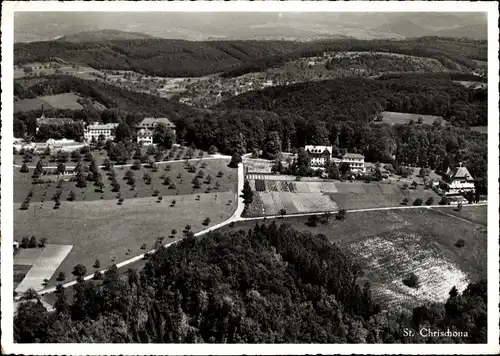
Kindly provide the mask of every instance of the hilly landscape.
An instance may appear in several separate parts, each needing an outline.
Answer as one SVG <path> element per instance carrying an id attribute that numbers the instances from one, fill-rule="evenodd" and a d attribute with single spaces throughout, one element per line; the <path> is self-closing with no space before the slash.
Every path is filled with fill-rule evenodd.
<path id="1" fill-rule="evenodd" d="M 440 35 L 437 31 L 447 30 L 446 36 L 455 37 L 468 37 L 476 39 L 487 39 L 480 34 L 486 34 L 486 15 L 479 13 L 343 13 L 336 12 L 299 14 L 291 12 L 273 13 L 255 13 L 247 12 L 244 17 L 237 13 L 197 13 L 193 12 L 177 13 L 154 13 L 148 12 L 138 13 L 116 12 L 111 13 L 87 12 L 74 12 L 63 18 L 55 12 L 24 14 L 15 19 L 15 42 L 46 41 L 84 31 L 107 30 L 116 30 L 136 32 L 160 38 L 195 40 L 270 40 L 285 39 L 301 41 L 316 40 L 319 36 L 331 39 L 345 37 L 364 39 L 374 39 L 416 37 L 431 35 Z M 477 26 L 478 30 L 468 35 L 461 27 Z"/>
<path id="2" fill-rule="evenodd" d="M 487 341 L 487 220 L 488 188 L 488 124 L 498 125 L 488 114 L 488 48 L 484 13 L 292 13 L 196 13 L 98 12 L 38 13 L 15 14 L 13 124 L 14 240 L 19 243 L 14 256 L 14 340 L 18 343 L 382 343 L 386 344 L 451 343 L 481 344 Z M 442 333 L 439 337 L 422 335 L 423 328 Z"/>

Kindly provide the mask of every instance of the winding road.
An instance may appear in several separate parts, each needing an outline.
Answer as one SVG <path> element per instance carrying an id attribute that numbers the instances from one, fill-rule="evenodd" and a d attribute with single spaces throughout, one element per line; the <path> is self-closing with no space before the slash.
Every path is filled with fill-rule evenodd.
<path id="1" fill-rule="evenodd" d="M 237 208 L 231 217 L 224 221 L 194 234 L 194 236 L 200 236 L 210 232 L 216 230 L 233 222 L 259 220 L 280 218 L 298 217 L 316 215 L 322 215 L 326 212 L 317 212 L 281 215 L 276 215 L 253 217 L 241 217 L 244 209 L 243 197 L 239 194 L 243 189 L 244 179 L 244 167 L 242 162 L 238 166 L 238 191 Z M 397 210 L 416 209 L 451 208 L 455 206 L 449 205 L 432 205 L 428 206 L 406 206 L 386 207 L 359 209 L 348 210 L 348 213 L 375 211 Z M 143 259 L 144 255 L 154 253 L 155 249 L 145 253 L 116 264 L 119 269 Z M 41 296 L 55 292 L 56 288 L 52 287 L 37 292 Z M 71 281 L 62 285 L 66 288 L 76 285 L 77 281 Z M 471 222 L 454 215 L 443 213 L 444 214 L 471 223 Z M 226 156 L 214 156 L 206 159 L 214 159 L 227 158 Z M 166 248 L 182 240 L 182 239 L 164 245 Z M 84 280 L 89 280 L 93 278 L 93 274 L 83 277 Z M 484 206 L 488 204 L 485 202 L 483 203 L 473 204 L 476 206 Z M 17 296 L 14 300 L 20 300 L 23 296 Z M 178 162 L 178 161 L 157 162 L 162 163 Z M 329 211 L 334 215 L 338 211 Z M 107 270 L 105 269 L 100 271 L 104 274 Z"/>

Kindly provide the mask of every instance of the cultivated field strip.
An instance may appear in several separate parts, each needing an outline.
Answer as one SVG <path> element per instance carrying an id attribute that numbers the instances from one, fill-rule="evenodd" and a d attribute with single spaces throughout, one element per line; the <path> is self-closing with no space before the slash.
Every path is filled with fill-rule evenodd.
<path id="1" fill-rule="evenodd" d="M 42 284 L 44 279 L 50 280 L 53 275 L 59 266 L 65 259 L 73 247 L 72 245 L 47 245 L 40 256 L 33 265 L 21 283 L 17 286 L 16 291 L 17 293 L 21 294 L 25 292 L 30 288 L 37 290 L 42 290 L 44 286 Z"/>
<path id="2" fill-rule="evenodd" d="M 262 202 L 264 209 L 265 215 L 275 215 L 280 214 L 280 209 L 285 209 L 288 214 L 310 212 L 333 211 L 338 210 L 338 205 L 327 196 L 320 193 L 298 194 L 290 192 L 278 192 L 258 192 L 258 196 Z"/>

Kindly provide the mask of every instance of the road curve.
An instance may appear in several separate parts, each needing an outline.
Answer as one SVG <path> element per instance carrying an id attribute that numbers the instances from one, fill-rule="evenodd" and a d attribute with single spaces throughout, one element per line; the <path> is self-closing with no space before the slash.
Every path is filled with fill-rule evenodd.
<path id="1" fill-rule="evenodd" d="M 240 163 L 238 167 L 238 180 L 237 184 L 238 194 L 237 206 L 236 210 L 231 217 L 224 221 L 194 234 L 197 237 L 218 229 L 233 222 L 259 220 L 279 218 L 299 217 L 315 215 L 322 215 L 326 212 L 318 212 L 282 215 L 263 216 L 246 218 L 241 216 L 244 209 L 243 199 L 240 193 L 243 189 L 244 181 L 244 170 L 243 163 Z M 415 209 L 448 208 L 455 208 L 451 205 L 432 205 L 428 206 L 402 206 L 358 209 L 348 210 L 348 213 L 375 211 Z M 121 262 L 115 265 L 119 268 L 121 268 L 143 259 L 145 254 L 156 252 L 152 249 L 151 251 Z M 55 292 L 56 288 L 52 287 L 37 292 L 41 296 Z M 73 281 L 63 284 L 63 287 L 66 288 L 75 285 L 78 281 Z M 163 245 L 167 248 L 172 245 L 183 240 L 182 239 Z M 93 278 L 93 274 L 84 277 L 84 280 L 89 280 Z M 472 205 L 476 206 L 486 206 L 487 202 Z M 338 210 L 334 211 L 330 211 L 330 213 L 334 214 L 338 212 Z M 19 300 L 23 296 L 19 296 L 14 299 Z M 101 273 L 105 273 L 108 270 L 101 270 Z"/>
<path id="2" fill-rule="evenodd" d="M 243 189 L 244 179 L 244 170 L 243 163 L 238 164 L 238 169 L 237 192 L 238 196 L 237 201 L 237 207 L 235 211 L 232 216 L 228 219 L 220 223 L 198 232 L 194 234 L 195 237 L 200 236 L 212 231 L 212 230 L 216 230 L 226 225 L 240 220 L 244 207 L 243 199 L 240 193 Z M 117 268 L 121 268 L 138 261 L 143 259 L 144 255 L 155 252 L 154 249 L 144 254 L 142 254 L 116 264 Z M 41 296 L 51 293 L 55 292 L 56 288 L 54 287 L 39 290 L 38 294 Z M 70 287 L 76 284 L 78 281 L 71 281 L 64 284 L 63 285 L 64 288 Z M 183 240 L 181 239 L 176 241 L 163 245 L 167 248 L 172 245 Z M 93 274 L 83 277 L 84 280 L 89 280 L 93 278 Z M 23 296 L 17 296 L 14 300 L 20 300 Z M 101 273 L 105 273 L 108 270 L 106 269 L 100 271 Z"/>

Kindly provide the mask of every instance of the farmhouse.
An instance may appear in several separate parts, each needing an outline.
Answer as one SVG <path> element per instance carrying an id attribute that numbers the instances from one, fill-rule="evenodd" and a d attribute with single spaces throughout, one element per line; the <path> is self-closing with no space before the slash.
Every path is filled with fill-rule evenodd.
<path id="1" fill-rule="evenodd" d="M 141 128 L 137 133 L 137 142 L 140 144 L 146 145 L 150 145 L 153 144 L 153 131 L 150 131 L 152 130 Z"/>
<path id="2" fill-rule="evenodd" d="M 86 142 L 90 142 L 94 138 L 96 141 L 102 135 L 105 140 L 111 139 L 113 140 L 115 136 L 115 130 L 118 125 L 117 123 L 99 124 L 97 121 L 92 124 L 87 126 L 84 131 L 84 138 Z"/>
<path id="3" fill-rule="evenodd" d="M 445 187 L 446 195 L 460 195 L 464 193 L 471 192 L 475 192 L 475 186 L 473 178 L 467 169 L 460 163 L 459 167 L 454 169 L 449 168 L 444 177 L 443 182 Z"/>
<path id="4" fill-rule="evenodd" d="M 305 151 L 308 155 L 310 159 L 310 167 L 313 169 L 321 169 L 326 167 L 332 158 L 333 146 L 321 146 L 305 145 Z"/>

